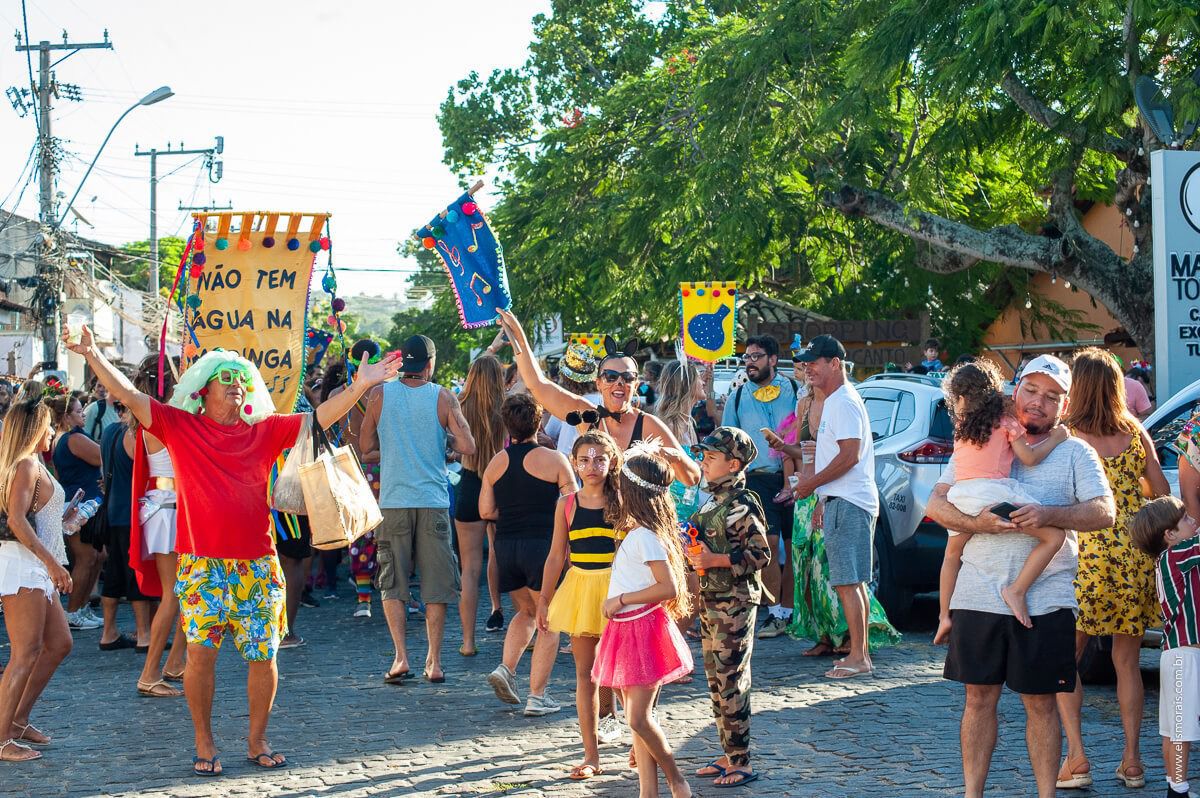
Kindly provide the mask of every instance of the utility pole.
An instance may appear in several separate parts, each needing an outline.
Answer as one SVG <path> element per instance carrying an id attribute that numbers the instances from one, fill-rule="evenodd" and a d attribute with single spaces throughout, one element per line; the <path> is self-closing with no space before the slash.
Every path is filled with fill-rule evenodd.
<path id="1" fill-rule="evenodd" d="M 150 260 L 150 295 L 157 297 L 159 290 L 159 268 L 157 228 L 157 158 L 161 156 L 205 155 L 208 169 L 210 182 L 218 183 L 223 175 L 223 163 L 214 157 L 223 153 L 224 141 L 223 136 L 216 136 L 214 147 L 202 149 L 184 149 L 182 141 L 178 149 L 173 149 L 169 141 L 165 150 L 151 149 L 143 151 L 135 144 L 135 156 L 150 156 L 150 230 L 149 234 Z"/>
<path id="2" fill-rule="evenodd" d="M 214 204 L 199 206 L 184 206 L 181 201 L 178 206 L 178 211 L 198 212 L 207 213 L 215 211 L 233 210 L 233 206 L 231 202 L 221 205 Z"/>
<path id="3" fill-rule="evenodd" d="M 102 42 L 82 43 L 71 43 L 65 30 L 62 43 L 52 44 L 44 39 L 37 44 L 23 43 L 20 33 L 16 34 L 17 52 L 38 51 L 39 75 L 36 89 L 39 114 L 38 146 L 40 221 L 44 228 L 55 226 L 54 183 L 56 169 L 54 140 L 51 131 L 51 94 L 57 95 L 58 87 L 50 70 L 54 66 L 79 51 L 86 49 L 113 49 L 106 28 Z M 54 243 L 45 239 L 39 247 L 37 270 L 40 283 L 35 295 L 35 316 L 41 317 L 44 360 L 56 362 L 59 343 L 59 316 L 58 309 L 61 291 L 61 276 L 56 274 L 47 256 Z M 61 50 L 70 51 L 67 55 L 52 64 L 49 53 Z"/>

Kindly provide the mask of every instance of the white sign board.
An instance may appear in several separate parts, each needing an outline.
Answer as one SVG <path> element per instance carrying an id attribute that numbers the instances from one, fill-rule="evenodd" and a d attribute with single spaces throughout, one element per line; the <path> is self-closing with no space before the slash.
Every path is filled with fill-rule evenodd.
<path id="1" fill-rule="evenodd" d="M 1161 403 L 1200 377 L 1200 152 L 1159 150 L 1151 154 L 1154 266 L 1156 393 Z"/>

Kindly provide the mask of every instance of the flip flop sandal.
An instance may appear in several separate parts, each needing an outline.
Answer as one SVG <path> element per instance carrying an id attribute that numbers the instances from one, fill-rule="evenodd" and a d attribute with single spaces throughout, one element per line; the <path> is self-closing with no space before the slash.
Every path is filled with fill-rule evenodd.
<path id="1" fill-rule="evenodd" d="M 279 769 L 287 767 L 289 763 L 286 758 L 282 761 L 277 761 L 273 758 L 278 755 L 276 752 L 264 752 L 254 757 L 247 757 L 247 761 L 263 769 Z M 266 757 L 266 762 L 263 761 Z"/>
<path id="2" fill-rule="evenodd" d="M 423 674 L 425 679 L 429 682 L 434 684 L 438 684 L 445 683 L 446 679 L 444 675 L 437 677 L 430 677 L 428 670 Z"/>
<path id="3" fill-rule="evenodd" d="M 36 755 L 26 759 L 16 760 L 0 759 L 0 761 L 17 763 L 21 762 L 32 761 L 42 758 L 42 754 L 12 739 L 10 739 L 0 742 L 0 757 L 2 757 L 4 749 L 10 746 L 14 746 L 24 750 L 31 751 Z"/>
<path id="4" fill-rule="evenodd" d="M 184 673 L 180 672 L 175 674 L 170 673 L 163 670 L 162 677 L 164 681 L 181 683 L 183 681 Z"/>
<path id="5" fill-rule="evenodd" d="M 737 776 L 741 777 L 738 781 L 730 783 L 717 783 L 714 781 L 713 786 L 717 788 L 730 788 L 739 787 L 757 780 L 759 778 L 759 774 L 738 769 L 729 771 L 722 775 Z"/>
<path id="6" fill-rule="evenodd" d="M 603 775 L 604 772 L 602 768 L 588 764 L 585 764 L 574 767 L 567 778 L 578 781 L 586 780 L 595 776 Z"/>
<path id="7" fill-rule="evenodd" d="M 170 698 L 183 696 L 183 692 L 166 684 L 162 679 L 153 683 L 137 682 L 137 690 L 138 694 L 144 697 L 161 698 Z"/>
<path id="8" fill-rule="evenodd" d="M 215 756 L 210 759 L 194 756 L 193 759 L 193 774 L 196 776 L 209 778 L 223 775 L 223 770 L 219 771 L 217 769 L 220 763 L 219 757 Z M 201 770 L 198 766 L 201 764 L 208 764 L 210 769 L 206 770 Z"/>
<path id="9" fill-rule="evenodd" d="M 403 684 L 406 679 L 412 678 L 412 672 L 408 670 L 398 672 L 385 674 L 383 681 L 385 684 L 398 685 Z"/>
<path id="10" fill-rule="evenodd" d="M 479 653 L 477 648 L 466 650 L 461 646 L 458 651 L 459 655 L 465 657 L 474 657 Z"/>
<path id="11" fill-rule="evenodd" d="M 49 747 L 53 742 L 52 738 L 48 739 L 44 742 L 37 742 L 26 738 L 26 734 L 31 727 L 35 733 L 41 733 L 40 730 L 31 724 L 20 725 L 14 722 L 13 727 L 20 729 L 22 733 L 12 741 L 27 746 Z"/>
<path id="12" fill-rule="evenodd" d="M 825 673 L 824 676 L 829 679 L 836 680 L 841 680 L 853 678 L 861 676 L 868 676 L 873 675 L 873 668 L 859 669 L 838 665 Z"/>
<path id="13" fill-rule="evenodd" d="M 707 765 L 696 770 L 695 775 L 701 777 L 720 777 L 725 775 L 727 771 L 725 767 L 719 764 L 720 758 L 714 760 Z M 706 771 L 711 768 L 713 772 L 700 772 Z"/>

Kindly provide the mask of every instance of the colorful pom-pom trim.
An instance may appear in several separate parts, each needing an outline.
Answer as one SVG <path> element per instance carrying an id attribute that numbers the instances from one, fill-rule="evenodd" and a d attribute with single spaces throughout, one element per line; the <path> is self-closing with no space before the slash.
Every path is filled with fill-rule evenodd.
<path id="1" fill-rule="evenodd" d="M 262 246 L 266 248 L 272 248 L 276 242 L 274 238 L 270 236 L 262 238 Z"/>
<path id="2" fill-rule="evenodd" d="M 292 251 L 298 250 L 300 245 L 300 241 L 296 238 L 292 238 L 287 241 L 287 248 Z"/>
<path id="3" fill-rule="evenodd" d="M 224 250 L 228 248 L 229 243 L 226 238 L 217 238 L 215 245 L 218 250 Z"/>

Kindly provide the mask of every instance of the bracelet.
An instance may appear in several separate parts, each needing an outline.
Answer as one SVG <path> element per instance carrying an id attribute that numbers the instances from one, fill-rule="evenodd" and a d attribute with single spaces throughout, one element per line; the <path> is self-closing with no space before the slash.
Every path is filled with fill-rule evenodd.
<path id="1" fill-rule="evenodd" d="M 624 593 L 618 595 L 619 606 L 622 607 L 626 606 L 626 604 L 624 600 Z"/>

